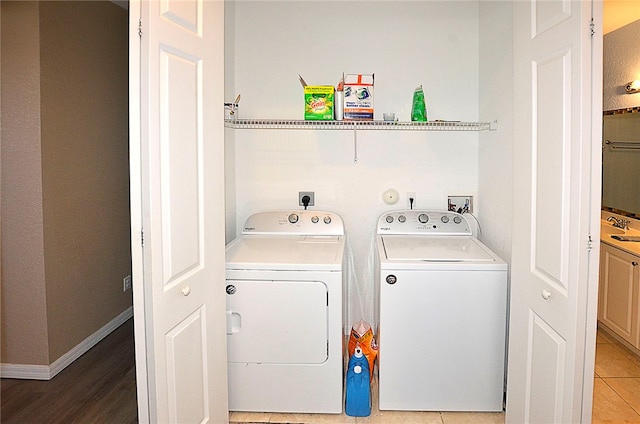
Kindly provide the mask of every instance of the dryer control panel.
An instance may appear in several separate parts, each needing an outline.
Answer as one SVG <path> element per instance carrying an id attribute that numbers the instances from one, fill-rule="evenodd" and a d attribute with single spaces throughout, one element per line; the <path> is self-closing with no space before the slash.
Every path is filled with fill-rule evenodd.
<path id="1" fill-rule="evenodd" d="M 398 234 L 407 235 L 411 234 L 420 235 L 437 235 L 448 236 L 452 235 L 465 236 L 472 235 L 472 231 L 468 221 L 464 216 L 458 213 L 450 211 L 426 210 L 396 210 L 398 211 L 385 212 L 379 217 L 377 225 L 377 234 Z"/>
<path id="2" fill-rule="evenodd" d="M 247 234 L 272 235 L 299 235 L 322 236 L 340 236 L 344 235 L 344 227 L 343 222 L 340 216 L 333 212 L 309 210 L 277 210 L 275 211 L 267 211 L 255 213 L 249 217 L 245 223 L 242 233 Z"/>

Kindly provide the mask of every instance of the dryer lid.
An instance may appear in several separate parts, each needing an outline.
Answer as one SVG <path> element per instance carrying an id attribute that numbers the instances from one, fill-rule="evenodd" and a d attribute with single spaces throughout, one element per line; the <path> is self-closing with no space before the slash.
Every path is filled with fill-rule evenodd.
<path id="1" fill-rule="evenodd" d="M 494 255 L 477 240 L 473 237 L 450 237 L 452 236 L 433 237 L 402 235 L 387 235 L 381 236 L 386 258 L 387 260 L 408 261 L 441 262 L 492 262 L 496 261 Z"/>
<path id="2" fill-rule="evenodd" d="M 344 237 L 336 236 L 280 236 L 244 235 L 235 240 L 226 247 L 226 263 L 227 269 L 272 269 L 341 270 L 344 252 Z"/>

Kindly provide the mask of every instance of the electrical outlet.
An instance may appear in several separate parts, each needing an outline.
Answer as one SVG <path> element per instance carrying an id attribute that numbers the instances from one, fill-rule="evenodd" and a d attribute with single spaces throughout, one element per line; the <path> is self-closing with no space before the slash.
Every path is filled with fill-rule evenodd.
<path id="1" fill-rule="evenodd" d="M 408 208 L 412 208 L 416 206 L 416 192 L 407 192 L 407 197 L 406 204 Z M 413 200 L 413 201 L 411 200 L 412 198 Z"/>
<path id="2" fill-rule="evenodd" d="M 473 213 L 473 196 L 448 196 L 448 210 L 451 211 L 463 213 Z"/>
<path id="3" fill-rule="evenodd" d="M 298 196 L 299 202 L 299 206 L 304 206 L 303 198 L 307 196 L 309 197 L 309 201 L 307 205 L 308 206 L 314 206 L 314 192 L 304 191 L 300 191 Z"/>
<path id="4" fill-rule="evenodd" d="M 127 275 L 127 276 L 123 278 L 123 291 L 126 291 L 131 289 L 132 287 L 132 277 L 131 275 Z"/>

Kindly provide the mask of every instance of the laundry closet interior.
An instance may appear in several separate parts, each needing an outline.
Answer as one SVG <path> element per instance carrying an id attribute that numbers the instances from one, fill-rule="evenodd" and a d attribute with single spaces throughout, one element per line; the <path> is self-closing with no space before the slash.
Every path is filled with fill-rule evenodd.
<path id="1" fill-rule="evenodd" d="M 491 122 L 491 129 L 484 126 L 467 131 L 447 130 L 339 129 L 225 128 L 226 206 L 226 243 L 239 236 L 247 217 L 259 210 L 302 209 L 298 204 L 299 191 L 314 191 L 316 204 L 311 209 L 333 211 L 343 217 L 352 265 L 347 286 L 347 327 L 361 319 L 374 324 L 373 258 L 376 220 L 386 210 L 409 208 L 408 193 L 414 193 L 414 208 L 447 210 L 447 195 L 474 196 L 473 212 L 481 224 L 481 234 L 476 226 L 476 236 L 508 263 L 511 249 L 512 149 L 513 102 L 512 3 L 497 1 L 346 1 L 326 2 L 304 1 L 242 1 L 225 3 L 225 102 L 232 102 L 240 94 L 238 117 L 242 119 L 303 120 L 304 98 L 298 75 L 311 85 L 336 85 L 344 73 L 375 74 L 374 120 L 382 120 L 383 113 L 393 112 L 399 121 L 410 121 L 412 93 L 420 84 L 424 90 L 429 121 Z M 399 193 L 398 203 L 390 206 L 383 201 L 383 193 L 391 187 Z"/>

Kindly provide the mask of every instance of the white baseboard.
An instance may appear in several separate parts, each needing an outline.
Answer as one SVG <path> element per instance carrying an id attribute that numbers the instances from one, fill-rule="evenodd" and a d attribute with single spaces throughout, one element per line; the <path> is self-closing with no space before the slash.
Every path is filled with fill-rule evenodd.
<path id="1" fill-rule="evenodd" d="M 49 365 L 4 364 L 0 364 L 0 378 L 26 379 L 41 380 L 49 380 L 59 373 L 125 322 L 133 316 L 133 308 L 130 307 L 117 316 L 104 326 L 70 350 L 58 359 Z"/>

